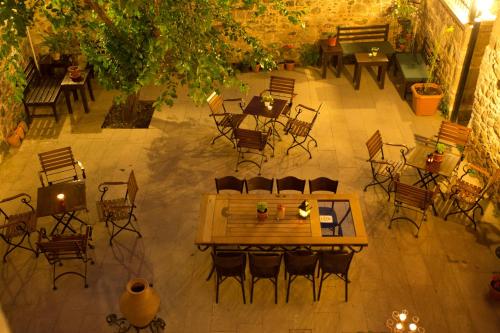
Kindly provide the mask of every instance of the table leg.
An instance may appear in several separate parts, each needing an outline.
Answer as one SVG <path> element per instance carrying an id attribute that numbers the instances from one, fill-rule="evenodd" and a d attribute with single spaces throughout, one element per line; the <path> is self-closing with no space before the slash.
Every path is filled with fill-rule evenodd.
<path id="1" fill-rule="evenodd" d="M 327 56 L 323 51 L 322 54 L 322 78 L 324 79 L 326 78 L 327 62 Z"/>
<path id="2" fill-rule="evenodd" d="M 72 89 L 73 95 L 75 101 L 78 101 L 78 96 L 77 89 Z"/>
<path id="3" fill-rule="evenodd" d="M 385 65 L 379 66 L 379 70 L 378 77 L 379 85 L 380 89 L 384 89 L 385 79 L 387 68 L 387 64 L 383 64 Z"/>
<path id="4" fill-rule="evenodd" d="M 70 93 L 68 89 L 64 89 L 64 93 L 67 106 L 68 112 L 70 114 L 74 113 L 73 112 L 71 104 L 71 102 L 70 97 L 71 99 Z"/>
<path id="5" fill-rule="evenodd" d="M 358 64 L 355 65 L 354 76 L 354 86 L 355 90 L 359 90 L 360 86 L 361 74 L 361 70 L 362 70 L 360 65 Z"/>
<path id="6" fill-rule="evenodd" d="M 343 56 L 341 55 L 337 55 L 337 61 L 336 76 L 337 78 L 340 77 L 341 72 L 343 63 L 342 64 L 342 60 Z"/>
<path id="7" fill-rule="evenodd" d="M 82 100 L 84 108 L 85 113 L 89 113 L 89 109 L 84 86 L 81 86 L 79 89 L 81 93 L 82 97 Z"/>
<path id="8" fill-rule="evenodd" d="M 95 99 L 92 88 L 90 78 L 87 78 L 87 85 L 89 92 L 90 97 L 92 101 L 95 101 Z"/>

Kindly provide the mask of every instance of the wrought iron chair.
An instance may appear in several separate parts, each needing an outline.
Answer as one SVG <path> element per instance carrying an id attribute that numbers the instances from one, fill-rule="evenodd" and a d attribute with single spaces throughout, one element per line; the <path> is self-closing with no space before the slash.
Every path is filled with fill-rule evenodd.
<path id="1" fill-rule="evenodd" d="M 417 229 L 415 236 L 417 238 L 422 223 L 426 220 L 428 207 L 433 205 L 435 194 L 439 191 L 437 186 L 434 191 L 432 191 L 399 182 L 399 180 L 394 180 L 394 189 L 395 195 L 394 204 L 395 208 L 388 227 L 391 229 L 393 221 L 400 220 L 406 220 L 413 224 Z M 401 208 L 403 208 L 414 211 L 420 214 L 421 218 L 416 221 L 406 216 L 395 216 Z"/>
<path id="2" fill-rule="evenodd" d="M 251 288 L 250 303 L 254 302 L 253 301 L 253 297 L 254 285 L 258 280 L 263 279 L 269 279 L 273 283 L 275 291 L 275 304 L 277 304 L 278 292 L 278 279 L 282 257 L 282 254 L 272 253 L 249 253 L 249 261 L 250 271 L 252 276 L 251 281 Z"/>
<path id="3" fill-rule="evenodd" d="M 91 240 L 92 230 L 92 226 L 87 226 L 84 234 L 68 235 L 55 235 L 50 238 L 48 237 L 44 228 L 41 229 L 39 239 L 37 246 L 39 252 L 44 254 L 49 264 L 53 266 L 53 289 L 56 290 L 56 281 L 61 277 L 70 274 L 76 275 L 82 277 L 84 280 L 84 287 L 88 288 L 87 279 L 87 262 L 95 263 L 88 253 L 89 240 Z M 65 260 L 79 260 L 83 262 L 84 266 L 84 272 L 82 273 L 75 271 L 66 271 L 56 275 L 56 266 L 62 266 Z"/>
<path id="4" fill-rule="evenodd" d="M 463 213 L 473 224 L 475 230 L 476 228 L 477 222 L 475 218 L 475 213 L 478 208 L 483 216 L 484 210 L 480 203 L 493 184 L 497 182 L 500 178 L 500 168 L 491 174 L 484 169 L 471 163 L 469 163 L 464 165 L 464 173 L 451 188 L 451 192 L 450 199 L 452 199 L 452 207 L 457 208 L 447 213 L 444 220 L 447 220 L 448 216 Z"/>
<path id="5" fill-rule="evenodd" d="M 217 139 L 224 136 L 235 146 L 233 129 L 238 128 L 247 115 L 241 114 L 231 113 L 227 112 L 224 102 L 239 102 L 240 109 L 243 109 L 243 103 L 241 98 L 233 99 L 224 99 L 219 95 L 215 91 L 208 97 L 207 102 L 211 110 L 211 114 L 210 116 L 214 119 L 216 127 L 220 134 L 213 138 L 212 143 L 213 145 Z"/>
<path id="6" fill-rule="evenodd" d="M 388 194 L 388 200 L 390 200 L 390 193 L 392 190 L 392 184 L 396 175 L 402 171 L 405 165 L 404 160 L 400 159 L 396 161 L 386 160 L 384 152 L 384 146 L 395 147 L 400 147 L 401 154 L 405 155 L 410 151 L 407 146 L 400 144 L 387 143 L 383 142 L 382 137 L 378 129 L 366 143 L 369 155 L 369 159 L 367 160 L 370 164 L 372 175 L 372 181 L 364 187 L 364 191 L 367 191 L 368 187 L 378 185 Z M 387 187 L 383 185 L 387 183 Z"/>
<path id="7" fill-rule="evenodd" d="M 287 176 L 287 177 L 276 179 L 278 195 L 281 191 L 287 190 L 294 191 L 298 191 L 302 193 L 304 193 L 306 181 L 293 176 Z"/>
<path id="8" fill-rule="evenodd" d="M 261 92 L 261 97 L 266 92 L 270 93 L 273 98 L 281 99 L 287 101 L 287 105 L 282 112 L 281 115 L 288 117 L 293 105 L 293 100 L 296 95 L 294 91 L 295 79 L 275 76 L 271 76 L 269 86 L 269 88 Z"/>
<path id="9" fill-rule="evenodd" d="M 310 151 L 309 146 L 313 141 L 316 147 L 318 146 L 317 141 L 311 136 L 311 132 L 318 115 L 322 105 L 321 103 L 317 109 L 310 108 L 302 104 L 296 105 L 296 113 L 295 117 L 289 119 L 285 127 L 285 132 L 292 135 L 293 141 L 291 145 L 287 150 L 287 154 L 292 149 L 299 146 L 309 153 L 309 158 L 313 158 Z M 308 111 L 314 113 L 309 121 L 301 120 L 300 121 L 299 117 L 304 111 Z"/>
<path id="10" fill-rule="evenodd" d="M 473 129 L 449 121 L 443 120 L 440 126 L 440 128 L 437 136 L 436 143 L 441 143 L 446 145 L 452 148 L 456 148 L 460 151 L 459 155 L 463 158 L 465 155 L 465 151 L 468 146 L 470 134 Z"/>
<path id="11" fill-rule="evenodd" d="M 269 143 L 269 139 L 272 134 L 272 128 L 269 128 L 267 132 L 263 132 L 256 130 L 252 130 L 235 128 L 234 132 L 238 153 L 238 157 L 236 165 L 236 172 L 240 164 L 245 163 L 251 163 L 256 165 L 259 169 L 258 175 L 260 175 L 261 171 L 262 164 L 265 160 L 267 163 L 267 157 L 264 152 L 266 145 L 269 145 L 274 151 L 274 147 Z M 261 157 L 260 162 L 255 161 L 250 159 L 245 159 L 244 154 L 255 154 Z"/>
<path id="12" fill-rule="evenodd" d="M 287 285 L 287 290 L 286 301 L 288 304 L 291 283 L 299 276 L 303 276 L 312 282 L 313 301 L 316 301 L 315 282 L 315 274 L 316 265 L 318 258 L 317 254 L 310 251 L 294 251 L 290 252 L 285 252 L 285 279 L 288 278 Z"/>
<path id="13" fill-rule="evenodd" d="M 216 188 L 218 194 L 222 190 L 232 190 L 237 191 L 241 193 L 243 193 L 244 183 L 245 185 L 245 180 L 242 180 L 237 178 L 233 176 L 228 176 L 220 178 L 215 178 Z"/>
<path id="14" fill-rule="evenodd" d="M 34 249 L 30 239 L 30 234 L 36 231 L 37 221 L 35 209 L 30 205 L 31 197 L 25 193 L 21 193 L 16 195 L 0 200 L 0 216 L 3 216 L 3 223 L 0 224 L 0 238 L 4 240 L 7 245 L 7 248 L 3 257 L 3 261 L 5 262 L 8 255 L 17 248 L 19 248 L 31 251 L 38 257 L 38 252 Z M 18 200 L 15 199 L 19 199 L 25 209 L 23 212 L 9 215 L 7 212 L 7 205 L 10 208 L 14 208 L 11 204 Z"/>
<path id="15" fill-rule="evenodd" d="M 42 169 L 39 173 L 39 176 L 42 186 L 49 186 L 56 183 L 81 180 L 86 178 L 85 168 L 81 162 L 74 159 L 71 147 L 65 147 L 38 154 Z M 77 164 L 81 172 L 81 179 L 77 170 Z"/>
<path id="16" fill-rule="evenodd" d="M 242 292 L 243 300 L 244 305 L 246 302 L 244 285 L 246 264 L 246 256 L 244 253 L 230 252 L 227 253 L 221 252 L 214 254 L 212 253 L 213 261 L 216 273 L 216 303 L 218 303 L 219 297 L 219 285 L 229 277 L 236 279 L 240 283 Z"/>
<path id="17" fill-rule="evenodd" d="M 320 283 L 318 294 L 318 300 L 319 302 L 321 293 L 323 281 L 333 274 L 337 276 L 342 279 L 345 283 L 345 302 L 349 301 L 348 300 L 348 283 L 350 282 L 348 279 L 348 273 L 349 269 L 354 253 L 355 252 L 337 251 L 319 251 L 319 271 L 321 272 Z"/>
<path id="18" fill-rule="evenodd" d="M 251 191 L 257 191 L 259 190 L 266 191 L 272 194 L 274 182 L 274 178 L 254 177 L 249 179 L 245 179 L 246 189 L 247 194 Z"/>
<path id="19" fill-rule="evenodd" d="M 136 233 L 138 237 L 142 237 L 141 233 L 136 228 L 132 223 L 132 217 L 136 222 L 137 220 L 133 210 L 136 208 L 135 201 L 138 188 L 134 173 L 133 169 L 130 174 L 127 182 L 106 182 L 102 183 L 98 186 L 98 190 L 102 193 L 100 199 L 97 203 L 100 220 L 106 222 L 106 228 L 110 223 L 112 226 L 109 243 L 112 247 L 112 240 L 121 232 L 125 230 Z M 117 186 L 119 185 L 126 185 L 126 190 L 123 197 L 110 199 L 105 199 L 105 195 L 109 192 L 110 186 Z M 118 224 L 119 221 L 125 221 L 125 224 Z"/>

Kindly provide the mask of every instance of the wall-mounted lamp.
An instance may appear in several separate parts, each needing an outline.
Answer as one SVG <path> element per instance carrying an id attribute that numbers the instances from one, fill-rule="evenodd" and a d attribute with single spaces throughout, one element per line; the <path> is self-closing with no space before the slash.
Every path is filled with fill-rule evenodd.
<path id="1" fill-rule="evenodd" d="M 469 22 L 471 23 L 475 22 L 488 21 L 494 21 L 497 17 L 491 11 L 495 0 L 474 0 L 470 9 L 469 14 Z"/>

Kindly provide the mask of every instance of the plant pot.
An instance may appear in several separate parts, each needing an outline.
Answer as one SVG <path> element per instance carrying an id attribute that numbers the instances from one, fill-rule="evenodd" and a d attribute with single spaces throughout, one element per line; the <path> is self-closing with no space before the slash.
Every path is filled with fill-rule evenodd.
<path id="1" fill-rule="evenodd" d="M 285 69 L 289 71 L 290 71 L 294 70 L 295 66 L 295 61 L 291 60 L 286 60 L 285 63 Z"/>
<path id="2" fill-rule="evenodd" d="M 332 47 L 336 46 L 337 42 L 337 37 L 329 37 L 327 40 L 327 44 Z"/>
<path id="3" fill-rule="evenodd" d="M 146 327 L 155 317 L 158 311 L 160 304 L 160 299 L 156 291 L 150 287 L 148 281 L 142 278 L 134 278 L 127 283 L 126 289 L 121 295 L 119 303 L 121 312 L 130 324 L 138 328 Z"/>
<path id="4" fill-rule="evenodd" d="M 257 72 L 256 73 L 260 71 L 261 65 L 259 64 L 257 64 L 252 68 L 253 72 Z"/>
<path id="5" fill-rule="evenodd" d="M 22 127 L 22 128 L 25 134 L 26 132 L 27 134 L 28 128 L 28 126 L 26 122 L 25 121 L 21 121 L 18 123 L 18 127 Z"/>
<path id="6" fill-rule="evenodd" d="M 444 154 L 439 154 L 441 153 L 434 152 L 433 155 L 433 161 L 437 163 L 441 163 L 442 162 L 444 158 Z"/>
<path id="7" fill-rule="evenodd" d="M 426 83 L 428 84 L 420 83 L 416 83 L 411 86 L 412 96 L 412 107 L 416 115 L 419 116 L 434 115 L 437 111 L 440 103 L 443 97 L 443 92 L 439 85 L 432 83 Z M 426 86 L 432 90 L 433 90 L 437 93 L 433 95 L 426 95 L 418 92 Z"/>
<path id="8" fill-rule="evenodd" d="M 490 282 L 490 290 L 489 294 L 492 300 L 500 301 L 500 275 L 494 275 L 493 274 L 492 279 Z"/>
<path id="9" fill-rule="evenodd" d="M 23 128 L 19 126 L 13 131 L 17 134 L 17 135 L 22 141 L 25 137 L 25 133 Z"/>
<path id="10" fill-rule="evenodd" d="M 15 131 L 8 136 L 6 140 L 9 144 L 10 146 L 15 147 L 19 147 L 21 144 L 21 139 Z"/>
<path id="11" fill-rule="evenodd" d="M 257 219 L 260 221 L 265 221 L 268 217 L 268 213 L 266 208 L 265 212 L 263 212 L 257 211 Z"/>
<path id="12" fill-rule="evenodd" d="M 285 70 L 285 63 L 283 62 L 281 62 L 277 64 L 278 70 Z"/>
<path id="13" fill-rule="evenodd" d="M 57 61 L 59 61 L 61 59 L 61 55 L 60 52 L 54 52 L 50 54 L 52 55 L 51 56 L 52 60 Z"/>

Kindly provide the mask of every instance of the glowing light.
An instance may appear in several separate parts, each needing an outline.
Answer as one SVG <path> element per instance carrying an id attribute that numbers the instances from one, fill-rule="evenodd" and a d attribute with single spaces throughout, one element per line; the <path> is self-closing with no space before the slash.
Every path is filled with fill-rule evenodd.
<path id="1" fill-rule="evenodd" d="M 417 325 L 415 323 L 411 323 L 410 325 L 409 323 L 409 330 L 413 332 L 415 332 L 417 329 Z"/>
<path id="2" fill-rule="evenodd" d="M 61 201 L 63 201 L 65 199 L 65 195 L 62 193 L 61 193 L 57 195 L 57 199 Z"/>
<path id="3" fill-rule="evenodd" d="M 491 11 L 494 1 L 492 0 L 476 0 L 475 3 L 477 10 L 477 16 L 476 21 L 490 21 L 495 20 L 496 17 Z"/>

